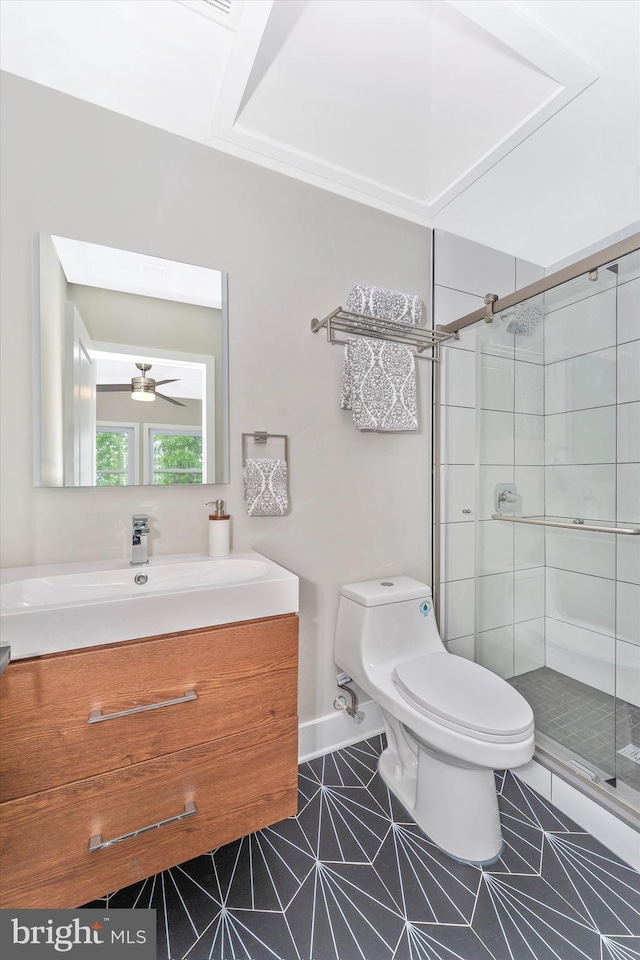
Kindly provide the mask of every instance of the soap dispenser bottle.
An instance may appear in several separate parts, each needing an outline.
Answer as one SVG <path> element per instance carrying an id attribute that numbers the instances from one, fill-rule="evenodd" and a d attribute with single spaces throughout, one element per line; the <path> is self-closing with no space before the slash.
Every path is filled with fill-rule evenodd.
<path id="1" fill-rule="evenodd" d="M 225 502 L 221 499 L 211 502 L 207 502 L 206 506 L 211 504 L 214 508 L 209 517 L 208 553 L 210 557 L 223 557 L 228 555 L 230 551 L 230 515 L 225 512 Z"/>

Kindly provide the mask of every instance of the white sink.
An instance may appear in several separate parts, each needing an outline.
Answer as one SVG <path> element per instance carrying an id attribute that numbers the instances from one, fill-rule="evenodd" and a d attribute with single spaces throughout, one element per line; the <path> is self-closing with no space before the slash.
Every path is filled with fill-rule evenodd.
<path id="1" fill-rule="evenodd" d="M 151 560 L 149 564 L 133 567 L 124 562 L 79 563 L 8 569 L 1 572 L 0 607 L 2 643 L 11 646 L 11 660 L 73 649 L 294 612 L 298 611 L 298 577 L 257 552 L 232 554 L 222 559 L 194 556 L 166 557 Z"/>

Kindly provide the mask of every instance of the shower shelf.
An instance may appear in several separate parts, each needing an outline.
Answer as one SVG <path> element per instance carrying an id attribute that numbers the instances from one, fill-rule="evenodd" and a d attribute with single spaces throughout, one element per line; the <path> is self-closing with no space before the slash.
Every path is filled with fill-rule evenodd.
<path id="1" fill-rule="evenodd" d="M 571 521 L 561 521 L 542 518 L 528 518 L 503 515 L 494 513 L 491 519 L 515 523 L 519 523 L 552 527 L 584 531 L 635 536 L 640 535 L 640 527 L 615 527 L 592 524 L 587 524 L 582 520 L 575 519 Z"/>
<path id="2" fill-rule="evenodd" d="M 441 343 L 457 338 L 456 334 L 431 330 L 348 311 L 339 307 L 322 320 L 312 319 L 311 330 L 315 333 L 326 327 L 328 342 L 336 344 L 347 344 L 346 340 L 337 338 L 336 333 L 379 339 L 400 343 L 413 347 L 416 351 L 415 355 L 417 359 L 435 360 L 438 356 L 428 356 L 422 352 L 432 348 L 438 348 Z"/>

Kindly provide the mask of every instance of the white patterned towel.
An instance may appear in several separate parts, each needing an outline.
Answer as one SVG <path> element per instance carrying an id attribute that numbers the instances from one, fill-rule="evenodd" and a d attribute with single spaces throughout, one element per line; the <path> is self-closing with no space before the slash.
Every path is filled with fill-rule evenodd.
<path id="1" fill-rule="evenodd" d="M 247 458 L 243 477 L 244 487 L 244 494 L 247 505 L 247 516 L 279 516 L 285 514 L 288 508 L 287 477 L 287 464 L 285 460 L 262 458 Z"/>
<path id="2" fill-rule="evenodd" d="M 361 430 L 393 431 L 414 430 L 418 427 L 415 368 L 414 358 L 408 347 L 397 343 L 358 337 L 351 339 L 345 348 L 345 370 L 349 373 L 344 377 L 340 404 L 342 409 L 352 409 L 355 426 Z"/>
<path id="3" fill-rule="evenodd" d="M 415 326 L 421 324 L 423 312 L 423 304 L 420 298 L 415 295 L 405 293 L 376 286 L 358 284 L 353 287 L 348 296 L 345 309 L 351 312 L 364 314 L 382 319 Z"/>
<path id="4" fill-rule="evenodd" d="M 365 338 L 350 339 L 345 349 L 339 408 L 353 410 L 354 423 L 358 429 L 387 431 L 414 430 L 418 429 L 415 364 L 411 350 L 403 344 Z M 413 326 L 422 322 L 423 304 L 418 296 L 380 287 L 357 284 L 351 289 L 346 302 L 346 310 Z"/>

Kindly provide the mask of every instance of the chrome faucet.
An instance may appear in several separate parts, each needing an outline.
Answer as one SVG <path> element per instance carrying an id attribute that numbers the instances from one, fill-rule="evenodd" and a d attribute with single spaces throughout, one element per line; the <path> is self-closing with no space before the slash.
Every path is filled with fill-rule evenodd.
<path id="1" fill-rule="evenodd" d="M 132 554 L 130 562 L 130 566 L 140 565 L 149 563 L 147 552 L 147 535 L 149 534 L 148 517 L 144 515 L 132 515 Z"/>

